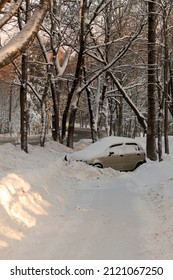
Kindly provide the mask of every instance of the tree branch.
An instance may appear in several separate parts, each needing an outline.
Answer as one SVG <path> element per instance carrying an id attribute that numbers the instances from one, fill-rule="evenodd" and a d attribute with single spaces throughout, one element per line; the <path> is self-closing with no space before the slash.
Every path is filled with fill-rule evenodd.
<path id="1" fill-rule="evenodd" d="M 12 1 L 10 0 L 1 0 L 0 5 L 0 10 L 2 10 L 2 9 L 5 5 L 7 3 Z"/>
<path id="2" fill-rule="evenodd" d="M 23 0 L 18 0 L 12 7 L 8 12 L 1 20 L 0 18 L 0 28 L 6 24 L 13 16 L 17 11 L 19 8 Z"/>
<path id="3" fill-rule="evenodd" d="M 111 71 L 107 71 L 110 76 L 117 87 L 118 89 L 121 93 L 123 97 L 134 112 L 137 117 L 139 122 L 143 128 L 146 133 L 147 125 L 144 115 L 143 117 L 143 115 L 138 109 L 132 101 L 128 96 L 124 89 L 116 78 Z"/>
<path id="4" fill-rule="evenodd" d="M 0 49 L 0 68 L 2 68 L 11 62 L 27 49 L 30 44 L 31 44 L 37 33 L 49 7 L 49 0 L 40 0 L 40 5 L 36 8 L 34 12 L 30 19 L 21 31 L 8 42 L 5 46 Z"/>

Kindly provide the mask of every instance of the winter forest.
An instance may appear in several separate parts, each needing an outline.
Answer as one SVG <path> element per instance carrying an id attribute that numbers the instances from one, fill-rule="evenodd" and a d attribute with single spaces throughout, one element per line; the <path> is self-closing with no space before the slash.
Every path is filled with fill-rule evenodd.
<path id="1" fill-rule="evenodd" d="M 151 160 L 162 160 L 162 150 L 169 155 L 169 145 L 168 136 L 173 134 L 172 120 L 173 114 L 173 0 L 167 0 L 68 0 L 1 0 L 0 7 L 0 134 L 20 134 L 22 151 L 28 152 L 27 136 L 37 134 L 40 138 L 40 146 L 44 146 L 46 135 L 51 134 L 52 139 L 72 148 L 75 124 L 90 128 L 93 143 L 98 140 L 100 130 L 105 130 L 107 135 L 112 135 L 133 137 L 146 135 L 146 145 L 147 157 Z"/>

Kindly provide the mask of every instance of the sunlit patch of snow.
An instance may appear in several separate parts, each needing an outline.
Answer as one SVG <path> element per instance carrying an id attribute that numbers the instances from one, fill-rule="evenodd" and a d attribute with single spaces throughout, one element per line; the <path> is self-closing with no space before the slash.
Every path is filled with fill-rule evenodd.
<path id="1" fill-rule="evenodd" d="M 0 217 L 0 234 L 10 239 L 15 239 L 19 240 L 25 237 L 23 233 L 12 228 L 8 224 L 8 219 L 14 222 L 22 225 L 28 228 L 30 228 L 36 225 L 37 219 L 36 215 L 47 215 L 47 212 L 45 210 L 50 204 L 42 198 L 40 194 L 32 191 L 29 183 L 20 176 L 14 173 L 8 174 L 0 179 L 0 205 L 1 211 L 3 214 L 5 209 L 6 217 L 6 223 L 1 221 Z"/>
<path id="2" fill-rule="evenodd" d="M 20 239 L 24 238 L 24 233 L 22 231 L 18 230 L 16 230 L 7 225 L 2 222 L 0 222 L 0 234 L 3 235 L 8 238 L 18 240 L 22 240 Z"/>
<path id="3" fill-rule="evenodd" d="M 6 241 L 0 240 L 0 249 L 3 248 L 7 248 L 8 247 L 8 243 Z"/>

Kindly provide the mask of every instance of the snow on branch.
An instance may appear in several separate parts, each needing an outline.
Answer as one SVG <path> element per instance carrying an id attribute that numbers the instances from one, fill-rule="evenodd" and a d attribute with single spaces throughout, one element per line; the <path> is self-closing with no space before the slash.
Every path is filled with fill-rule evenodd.
<path id="1" fill-rule="evenodd" d="M 58 71 L 58 76 L 62 76 L 65 71 L 67 67 L 70 56 L 70 49 L 68 48 L 65 53 L 65 56 L 62 66 L 60 65 L 58 55 L 56 57 L 56 67 Z"/>
<path id="2" fill-rule="evenodd" d="M 2 10 L 2 9 L 5 5 L 6 4 L 9 2 L 11 2 L 11 0 L 1 0 L 0 5 L 0 10 Z"/>
<path id="3" fill-rule="evenodd" d="M 18 10 L 23 0 L 18 0 L 11 8 L 7 14 L 5 15 L 4 16 L 1 20 L 0 18 L 0 28 L 6 24 L 13 16 Z"/>
<path id="4" fill-rule="evenodd" d="M 105 3 L 105 0 L 102 0 L 97 6 L 93 14 L 93 16 L 88 23 L 88 25 L 92 25 L 91 24 L 98 15 L 100 15 L 101 11 L 103 11 L 112 1 L 113 0 L 109 0 L 109 1 Z M 118 4 L 116 8 L 115 6 L 115 9 L 122 6 L 122 4 Z"/>
<path id="5" fill-rule="evenodd" d="M 28 47 L 32 42 L 38 31 L 46 13 L 49 7 L 49 0 L 40 0 L 39 6 L 37 7 L 33 13 L 33 14 L 30 19 L 21 31 L 16 35 L 4 46 L 0 49 L 0 68 L 2 68 L 11 62 L 27 49 Z"/>
<path id="6" fill-rule="evenodd" d="M 118 89 L 121 93 L 123 97 L 134 112 L 137 117 L 138 120 L 142 127 L 143 127 L 144 131 L 146 131 L 147 127 L 146 119 L 145 118 L 141 112 L 140 112 L 136 106 L 129 97 L 125 90 L 116 78 L 111 71 L 108 71 L 109 74 L 113 81 L 117 87 Z"/>
<path id="7" fill-rule="evenodd" d="M 137 31 L 133 32 L 133 36 L 132 34 L 129 40 L 114 57 L 108 64 L 105 60 L 104 65 L 105 63 L 104 67 L 95 73 L 96 74 L 92 76 L 90 80 L 89 80 L 82 86 L 81 91 L 81 92 L 87 88 L 90 84 L 102 74 L 109 70 L 117 61 L 123 57 L 132 44 L 137 38 L 141 32 L 143 28 L 146 23 L 144 22 L 145 23 L 141 23 Z"/>

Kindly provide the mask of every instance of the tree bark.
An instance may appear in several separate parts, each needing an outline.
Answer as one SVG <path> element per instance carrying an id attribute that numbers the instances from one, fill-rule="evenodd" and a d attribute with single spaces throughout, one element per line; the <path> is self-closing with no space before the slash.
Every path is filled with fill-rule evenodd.
<path id="1" fill-rule="evenodd" d="M 168 130 L 168 75 L 169 61 L 168 44 L 168 32 L 166 8 L 164 6 L 163 23 L 164 41 L 164 135 L 165 149 L 165 153 L 169 154 L 169 147 Z"/>
<path id="2" fill-rule="evenodd" d="M 156 44 L 156 1 L 154 0 L 152 2 L 148 1 L 148 112 L 147 141 L 146 148 L 147 152 L 147 156 L 149 159 L 154 161 L 157 160 L 156 145 L 156 99 L 155 95 L 156 85 L 156 50 L 155 52 Z"/>
<path id="3" fill-rule="evenodd" d="M 52 125 L 52 137 L 54 141 L 56 141 L 60 140 L 60 136 L 59 119 L 59 96 L 58 87 L 55 81 L 55 85 L 51 80 L 51 88 L 53 104 L 53 108 Z"/>
<path id="4" fill-rule="evenodd" d="M 41 104 L 41 124 L 40 141 L 40 146 L 43 147 L 44 147 L 45 142 L 46 130 L 47 113 L 46 110 L 46 97 L 47 97 L 50 84 L 52 72 L 52 68 L 50 66 L 49 69 L 47 77 L 47 80 L 45 85 L 44 90 L 42 97 Z"/>
<path id="5" fill-rule="evenodd" d="M 92 142 L 93 142 L 97 141 L 98 135 L 97 137 L 97 133 L 94 128 L 94 117 L 92 108 L 91 103 L 91 94 L 89 89 L 87 88 L 86 90 L 87 94 L 88 108 L 89 112 L 90 126 L 91 132 L 91 136 Z"/>
<path id="6" fill-rule="evenodd" d="M 170 76 L 169 85 L 168 90 L 169 88 L 169 101 L 170 99 L 169 106 L 169 110 L 171 114 L 172 118 L 173 116 L 173 66 L 172 57 L 171 59 L 173 52 L 173 51 L 171 51 L 169 65 L 169 70 Z"/>
<path id="7" fill-rule="evenodd" d="M 27 154 L 28 150 L 27 139 L 28 119 L 28 115 L 27 102 L 27 61 L 28 59 L 26 54 L 23 54 L 22 57 L 22 72 L 21 79 L 20 96 L 20 100 L 21 118 L 21 123 L 20 127 L 21 137 L 21 149 L 25 151 Z"/>
<path id="8" fill-rule="evenodd" d="M 159 81 L 159 76 L 157 73 L 157 78 L 158 84 L 157 88 L 158 96 L 158 123 L 157 127 L 158 139 L 158 155 L 159 161 L 162 161 L 163 160 L 162 155 L 162 140 L 163 126 L 163 122 L 164 118 L 163 113 L 164 97 L 163 98 L 161 87 Z M 157 72 L 158 74 L 158 71 Z"/>

